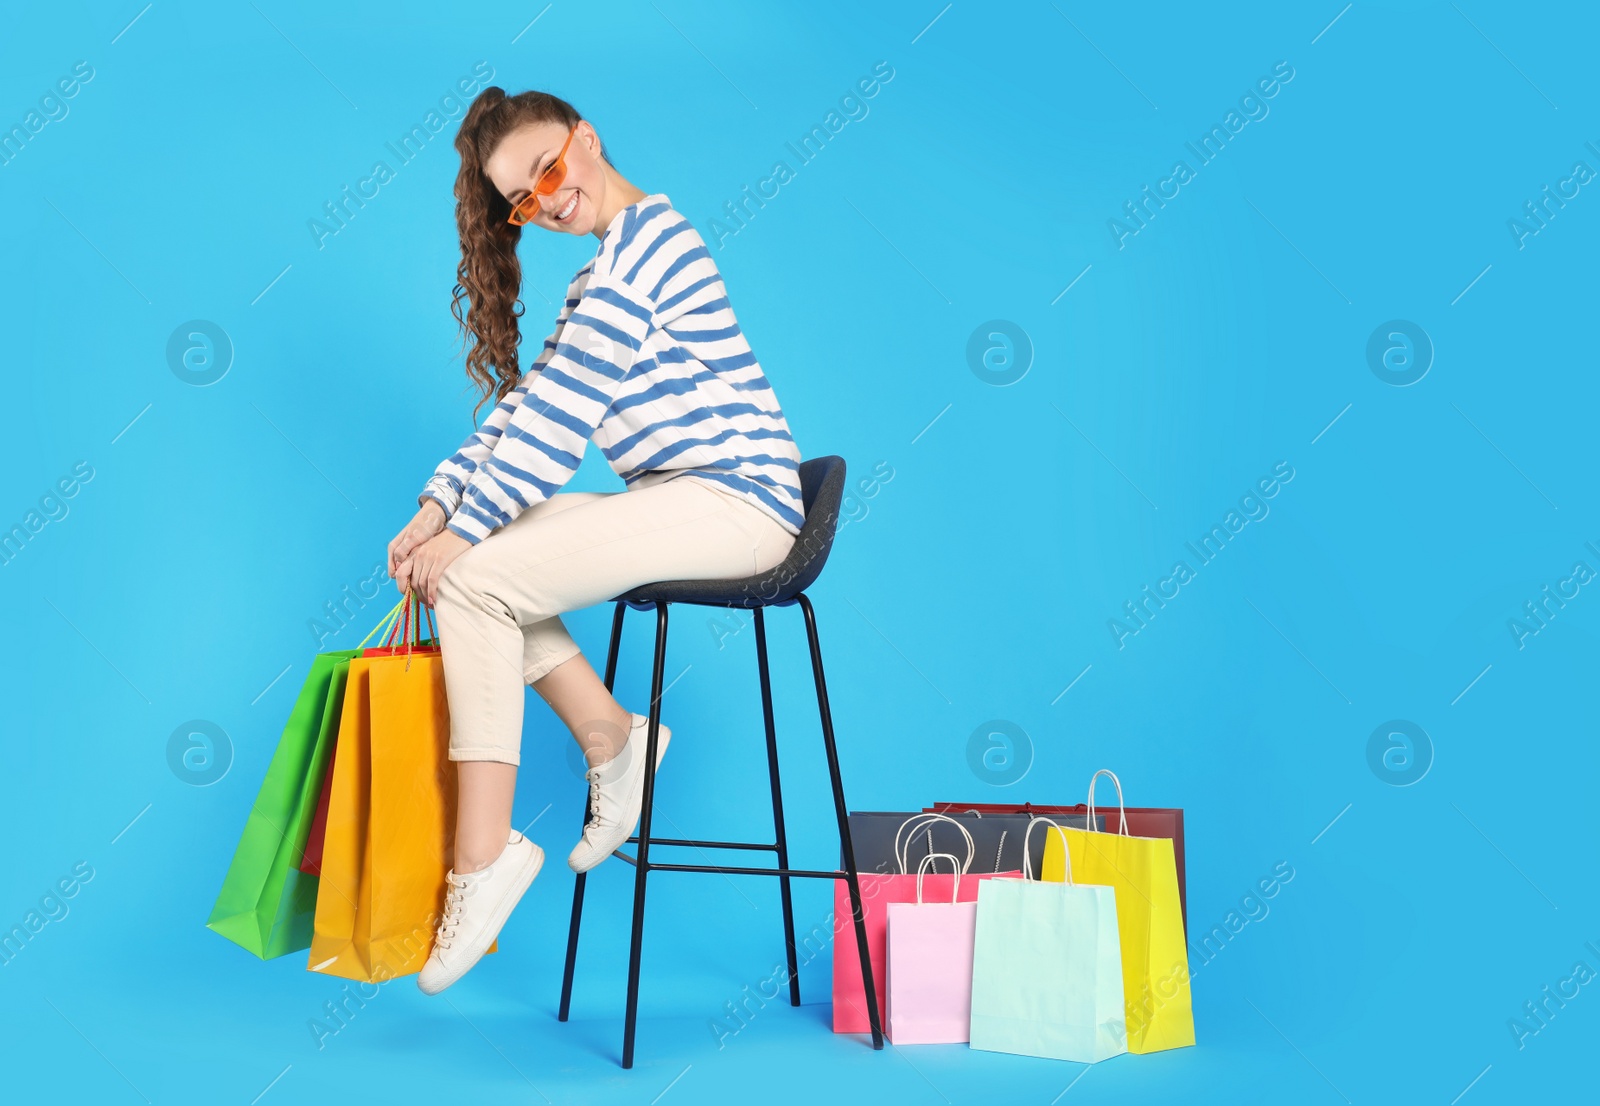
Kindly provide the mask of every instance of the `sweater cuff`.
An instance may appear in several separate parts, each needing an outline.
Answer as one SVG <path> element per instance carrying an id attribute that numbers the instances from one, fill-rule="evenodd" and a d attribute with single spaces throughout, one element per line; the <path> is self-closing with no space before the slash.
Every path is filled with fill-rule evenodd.
<path id="1" fill-rule="evenodd" d="M 492 533 L 466 511 L 458 511 L 447 524 L 447 529 L 475 545 Z"/>
<path id="2" fill-rule="evenodd" d="M 418 498 L 419 508 L 430 500 L 439 504 L 447 521 L 452 513 L 450 504 L 430 486 Z"/>
<path id="3" fill-rule="evenodd" d="M 419 496 L 419 505 L 422 497 L 430 497 L 436 499 L 444 509 L 447 518 L 459 508 L 461 497 L 461 491 L 456 482 L 443 474 L 434 476 L 428 480 Z"/>

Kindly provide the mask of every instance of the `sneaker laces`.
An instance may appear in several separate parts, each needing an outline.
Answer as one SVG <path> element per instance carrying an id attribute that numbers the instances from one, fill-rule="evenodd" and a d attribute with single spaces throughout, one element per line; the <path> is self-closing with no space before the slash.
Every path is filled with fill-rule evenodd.
<path id="1" fill-rule="evenodd" d="M 600 772 L 600 765 L 587 769 L 586 776 L 589 782 L 589 818 L 586 823 L 586 827 L 601 825 L 601 797 L 603 783 Z"/>
<path id="2" fill-rule="evenodd" d="M 456 876 L 453 871 L 446 874 L 450 888 L 446 897 L 445 913 L 439 924 L 436 944 L 445 949 L 449 949 L 451 945 L 449 938 L 454 938 L 464 905 L 465 889 L 469 880 L 464 876 Z"/>
<path id="3" fill-rule="evenodd" d="M 625 738 L 622 746 L 605 762 L 588 768 L 585 775 L 589 783 L 589 815 L 584 825 L 584 837 L 588 837 L 591 830 L 602 829 L 615 823 L 602 815 L 602 790 L 606 782 L 602 777 L 603 770 L 623 768 L 626 775 L 625 758 L 640 755 L 644 743 L 636 743 L 631 739 L 634 735 L 631 728 L 629 735 Z"/>

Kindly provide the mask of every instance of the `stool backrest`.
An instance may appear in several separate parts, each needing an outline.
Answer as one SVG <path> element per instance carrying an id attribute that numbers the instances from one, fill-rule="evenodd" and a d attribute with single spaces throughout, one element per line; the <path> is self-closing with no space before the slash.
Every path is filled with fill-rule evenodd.
<path id="1" fill-rule="evenodd" d="M 835 537 L 845 485 L 846 465 L 843 457 L 828 455 L 800 462 L 798 470 L 805 512 L 805 521 L 789 554 L 781 564 L 757 578 L 758 584 L 748 589 L 745 607 L 782 602 L 792 598 L 815 582 L 827 560 Z"/>

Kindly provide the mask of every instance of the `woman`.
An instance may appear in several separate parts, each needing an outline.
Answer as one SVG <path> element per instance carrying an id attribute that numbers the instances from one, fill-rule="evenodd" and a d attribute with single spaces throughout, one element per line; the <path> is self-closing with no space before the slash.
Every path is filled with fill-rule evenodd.
<path id="1" fill-rule="evenodd" d="M 476 339 L 466 357 L 468 375 L 499 404 L 456 453 L 440 464 L 419 497 L 420 511 L 389 545 L 389 570 L 403 593 L 414 590 L 436 611 L 451 722 L 448 758 L 457 762 L 458 802 L 454 857 L 444 911 L 418 987 L 434 995 L 461 977 L 485 952 L 544 862 L 543 849 L 510 828 L 526 682 L 535 688 L 586 751 L 592 816 L 567 861 L 579 873 L 602 861 L 632 833 L 640 815 L 646 718 L 618 705 L 566 631 L 559 616 L 658 580 L 742 578 L 768 570 L 786 559 L 803 521 L 797 448 L 777 401 L 737 324 L 717 269 L 700 236 L 663 194 L 646 194 L 614 169 L 593 126 L 567 102 L 552 95 L 488 87 L 474 101 L 454 142 L 462 160 L 455 187 L 462 254 L 453 312 Z M 523 225 L 599 239 L 599 250 L 572 280 L 552 333 L 526 374 L 517 368 L 520 267 L 516 252 Z M 621 493 L 561 493 L 592 439 L 627 485 Z M 671 732 L 660 726 L 658 765 Z"/>

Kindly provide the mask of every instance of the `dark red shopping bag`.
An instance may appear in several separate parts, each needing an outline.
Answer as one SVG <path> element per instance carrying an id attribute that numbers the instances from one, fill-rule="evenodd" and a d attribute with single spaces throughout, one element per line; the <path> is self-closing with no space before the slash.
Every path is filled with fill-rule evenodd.
<path id="1" fill-rule="evenodd" d="M 1179 808 L 1125 807 L 1128 834 L 1132 836 L 1168 838 L 1173 842 L 1180 908 L 1187 933 L 1186 888 L 1183 809 Z M 924 808 L 928 812 L 946 813 L 970 810 L 985 813 L 1040 815 L 1052 817 L 1063 815 L 1088 815 L 1088 804 L 1054 805 L 943 802 Z M 1106 816 L 1105 832 L 1118 833 L 1117 814 L 1103 809 L 1097 812 Z"/>

